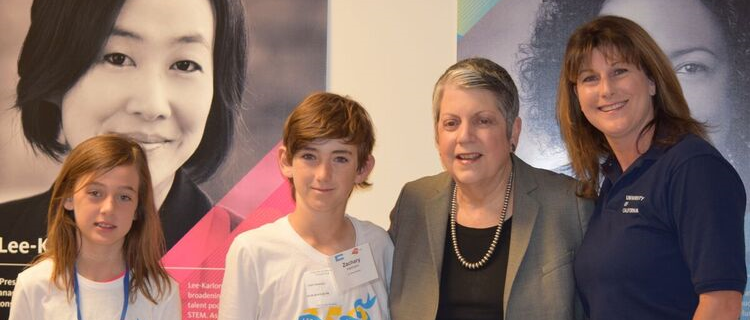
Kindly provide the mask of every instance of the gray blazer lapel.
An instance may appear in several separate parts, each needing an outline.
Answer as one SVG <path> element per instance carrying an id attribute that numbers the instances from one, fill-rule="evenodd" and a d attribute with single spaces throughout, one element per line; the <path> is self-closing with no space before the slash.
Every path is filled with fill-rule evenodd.
<path id="1" fill-rule="evenodd" d="M 443 175 L 446 179 L 436 186 L 434 197 L 427 200 L 424 207 L 424 213 L 430 249 L 433 260 L 433 264 L 435 268 L 436 281 L 439 281 L 441 270 L 448 223 L 450 206 L 451 186 L 452 181 L 447 174 Z"/>
<path id="2" fill-rule="evenodd" d="M 537 184 L 532 174 L 528 165 L 517 157 L 513 156 L 515 166 L 514 171 L 515 175 L 514 182 L 514 206 L 513 219 L 511 233 L 511 243 L 508 260 L 504 293 L 503 307 L 507 316 L 508 304 L 512 287 L 530 242 L 540 206 L 538 200 L 529 194 L 537 188 Z"/>

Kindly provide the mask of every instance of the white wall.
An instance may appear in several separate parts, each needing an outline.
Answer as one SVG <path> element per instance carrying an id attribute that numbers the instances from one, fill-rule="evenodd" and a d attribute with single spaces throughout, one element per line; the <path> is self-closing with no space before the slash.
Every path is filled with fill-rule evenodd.
<path id="1" fill-rule="evenodd" d="M 370 180 L 374 185 L 369 190 L 355 190 L 349 202 L 347 212 L 356 217 L 372 221 L 386 229 L 389 224 L 388 215 L 393 206 L 404 183 L 426 175 L 442 172 L 434 142 L 431 108 L 431 96 L 434 83 L 446 68 L 456 62 L 456 52 L 457 8 L 456 1 L 411 0 L 407 1 L 329 0 L 329 42 L 327 87 L 329 91 L 350 96 L 361 103 L 370 113 L 376 127 L 375 168 Z"/>

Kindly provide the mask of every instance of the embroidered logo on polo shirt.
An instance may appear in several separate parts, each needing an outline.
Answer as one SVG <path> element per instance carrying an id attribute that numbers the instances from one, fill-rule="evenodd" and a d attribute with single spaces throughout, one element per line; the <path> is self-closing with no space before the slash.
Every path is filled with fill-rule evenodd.
<path id="1" fill-rule="evenodd" d="M 622 212 L 624 214 L 638 214 L 639 210 L 638 206 L 645 198 L 645 196 L 637 195 L 626 195 L 625 197 L 625 201 L 623 205 Z"/>

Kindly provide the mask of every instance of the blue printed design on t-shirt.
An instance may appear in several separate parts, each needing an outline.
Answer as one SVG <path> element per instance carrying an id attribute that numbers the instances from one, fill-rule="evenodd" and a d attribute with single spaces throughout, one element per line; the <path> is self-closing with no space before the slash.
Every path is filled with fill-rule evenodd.
<path id="1" fill-rule="evenodd" d="M 328 307 L 326 317 L 319 313 L 319 311 L 324 311 L 317 308 L 312 310 L 306 310 L 307 313 L 298 317 L 298 320 L 370 320 L 371 318 L 368 312 L 376 303 L 377 299 L 376 295 L 372 297 L 368 294 L 364 302 L 363 299 L 357 299 L 354 303 L 353 309 L 349 310 L 346 314 L 342 314 L 342 307 L 337 305 Z"/>

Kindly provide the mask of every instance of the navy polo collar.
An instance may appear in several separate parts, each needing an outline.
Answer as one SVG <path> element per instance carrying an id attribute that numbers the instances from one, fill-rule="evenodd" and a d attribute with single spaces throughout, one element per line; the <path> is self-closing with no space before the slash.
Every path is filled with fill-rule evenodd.
<path id="1" fill-rule="evenodd" d="M 647 151 L 639 156 L 628 169 L 628 171 L 634 171 L 642 167 L 647 164 L 650 164 L 656 161 L 670 149 L 672 145 L 667 146 L 662 144 L 656 143 L 659 139 L 655 136 L 652 141 L 651 145 Z M 601 171 L 604 176 L 612 182 L 617 181 L 623 173 L 622 169 L 614 154 L 609 154 L 601 165 Z M 683 137 L 678 140 L 685 139 Z"/>

